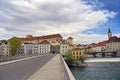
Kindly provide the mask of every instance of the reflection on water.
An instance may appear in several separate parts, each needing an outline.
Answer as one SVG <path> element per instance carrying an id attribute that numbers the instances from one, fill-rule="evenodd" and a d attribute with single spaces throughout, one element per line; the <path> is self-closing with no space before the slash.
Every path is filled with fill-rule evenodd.
<path id="1" fill-rule="evenodd" d="M 70 68 L 74 75 L 76 79 L 77 80 L 120 80 L 120 63 L 116 62 L 111 62 L 113 63 L 109 62 L 111 63 L 100 62 L 102 63 L 98 62 L 100 63 L 88 63 L 88 67 L 70 67 Z"/>

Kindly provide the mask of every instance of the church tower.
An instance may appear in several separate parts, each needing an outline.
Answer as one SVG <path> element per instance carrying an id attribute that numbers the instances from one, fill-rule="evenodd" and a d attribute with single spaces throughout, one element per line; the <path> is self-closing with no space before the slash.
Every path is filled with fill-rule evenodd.
<path id="1" fill-rule="evenodd" d="M 109 27 L 108 29 L 108 38 L 109 40 L 111 36 L 112 38 L 112 33 Z"/>

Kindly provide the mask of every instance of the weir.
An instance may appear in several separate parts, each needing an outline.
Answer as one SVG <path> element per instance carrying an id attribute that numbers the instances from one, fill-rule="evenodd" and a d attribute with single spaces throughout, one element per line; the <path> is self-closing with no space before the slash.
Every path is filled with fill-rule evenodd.
<path id="1" fill-rule="evenodd" d="M 86 62 L 120 62 L 120 57 L 116 57 L 118 58 L 89 58 L 84 61 Z"/>

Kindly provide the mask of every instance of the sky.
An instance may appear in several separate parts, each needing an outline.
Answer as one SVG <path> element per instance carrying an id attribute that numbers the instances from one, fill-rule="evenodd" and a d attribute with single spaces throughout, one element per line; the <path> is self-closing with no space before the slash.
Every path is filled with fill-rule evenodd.
<path id="1" fill-rule="evenodd" d="M 29 34 L 30 35 L 37 36 L 53 34 L 61 34 L 65 40 L 67 38 L 70 36 L 74 38 L 74 43 L 79 44 L 86 44 L 95 43 L 106 40 L 109 38 L 107 36 L 108 28 L 110 28 L 114 36 L 116 36 L 120 37 L 120 4 L 120 0 L 0 0 L 0 40 L 3 39 L 8 39 L 14 36 L 19 37 L 24 37 Z"/>

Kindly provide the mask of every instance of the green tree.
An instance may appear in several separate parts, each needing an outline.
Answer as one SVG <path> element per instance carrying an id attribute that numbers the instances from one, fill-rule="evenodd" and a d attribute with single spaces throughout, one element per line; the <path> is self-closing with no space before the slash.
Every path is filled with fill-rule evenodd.
<path id="1" fill-rule="evenodd" d="M 17 39 L 19 38 L 14 37 L 8 40 L 9 46 L 9 51 L 11 56 L 13 56 L 17 54 L 20 48 L 21 43 L 22 44 L 21 40 Z"/>
<path id="2" fill-rule="evenodd" d="M 74 62 L 74 58 L 71 51 L 68 51 L 68 53 L 66 53 L 65 58 L 66 56 L 66 61 L 68 65 L 72 65 Z"/>
<path id="3" fill-rule="evenodd" d="M 83 63 L 85 59 L 86 58 L 82 55 L 81 54 L 80 59 L 81 63 Z"/>

